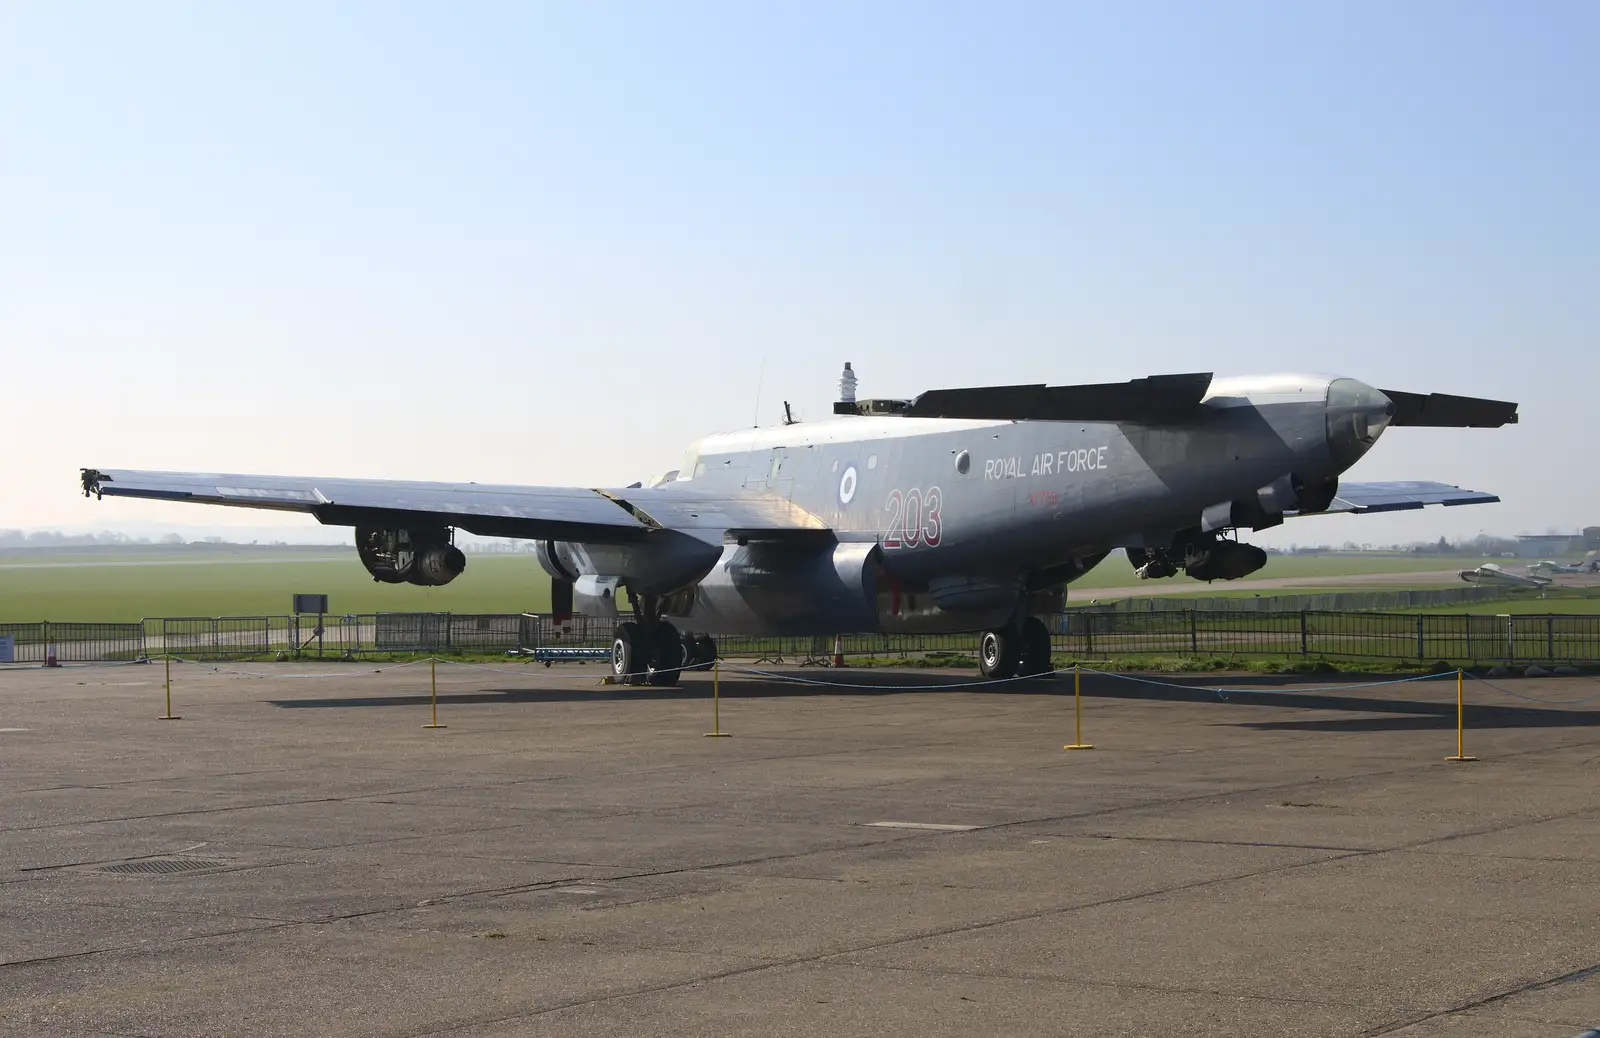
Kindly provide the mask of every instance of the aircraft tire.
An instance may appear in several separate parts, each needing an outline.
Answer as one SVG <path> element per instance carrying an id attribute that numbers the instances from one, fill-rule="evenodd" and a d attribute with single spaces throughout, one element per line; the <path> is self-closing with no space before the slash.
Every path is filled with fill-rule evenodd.
<path id="1" fill-rule="evenodd" d="M 979 649 L 980 671 L 983 677 L 990 679 L 1003 679 L 1012 677 L 1015 673 L 1018 661 L 1018 637 L 1010 628 L 982 632 Z"/>
<path id="2" fill-rule="evenodd" d="M 695 638 L 697 670 L 710 670 L 718 657 L 718 651 L 715 641 L 711 636 L 703 634 Z"/>
<path id="3" fill-rule="evenodd" d="M 1051 671 L 1051 642 L 1049 630 L 1043 620 L 1034 616 L 1028 616 L 1023 623 L 1018 674 L 1030 676 L 1043 674 Z"/>
<path id="4" fill-rule="evenodd" d="M 636 622 L 626 621 L 614 628 L 611 663 L 613 678 L 622 685 L 643 684 L 646 678 L 644 663 L 645 654 L 641 652 L 642 644 L 642 630 Z"/>
<path id="5" fill-rule="evenodd" d="M 680 634 L 674 626 L 661 620 L 656 628 L 656 652 L 652 655 L 648 684 L 659 687 L 669 687 L 678 685 L 684 661 L 684 647 Z"/>

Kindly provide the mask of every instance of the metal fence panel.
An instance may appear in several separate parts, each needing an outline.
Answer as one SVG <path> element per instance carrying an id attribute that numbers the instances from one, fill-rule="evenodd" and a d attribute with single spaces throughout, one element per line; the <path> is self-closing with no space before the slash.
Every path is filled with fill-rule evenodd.
<path id="1" fill-rule="evenodd" d="M 1518 664 L 1600 662 L 1600 615 L 1520 614 L 1451 614 L 1223 609 L 1129 611 L 1080 609 L 1045 618 L 1056 654 L 1080 657 L 1127 655 L 1297 655 L 1423 661 L 1501 662 Z M 381 613 L 325 617 L 321 639 L 306 616 L 156 618 L 140 624 L 0 623 L 0 634 L 13 638 L 17 661 L 42 663 L 52 642 L 60 662 L 130 659 L 163 652 L 200 656 L 247 656 L 292 652 L 355 655 L 370 652 L 493 652 L 540 648 L 602 648 L 610 645 L 616 618 L 576 616 L 557 624 L 551 616 L 535 614 Z M 914 635 L 873 633 L 841 635 L 837 646 L 845 656 L 912 657 L 941 654 L 976 655 L 977 634 Z M 717 637 L 719 652 L 725 657 L 800 664 L 830 660 L 836 647 L 833 637 Z"/>
<path id="2" fill-rule="evenodd" d="M 1202 612 L 1294 612 L 1301 611 L 1354 612 L 1388 611 L 1446 607 L 1494 602 L 1527 594 L 1526 589 L 1474 585 L 1448 588 L 1269 595 L 1246 597 L 1143 597 L 1123 599 L 1112 603 L 1074 606 L 1072 610 L 1131 612 L 1197 611 Z"/>
<path id="3" fill-rule="evenodd" d="M 379 651 L 441 651 L 450 649 L 450 614 L 434 613 L 377 613 L 374 619 L 374 648 Z"/>
<path id="4" fill-rule="evenodd" d="M 48 625 L 43 623 L 2 623 L 0 627 L 0 636 L 10 636 L 14 643 L 14 662 L 43 662 L 45 647 L 45 630 Z"/>
<path id="5" fill-rule="evenodd" d="M 449 647 L 458 651 L 505 651 L 521 647 L 522 614 L 446 614 L 449 627 L 446 642 Z"/>
<path id="6" fill-rule="evenodd" d="M 176 654 L 193 654 L 207 656 L 229 656 L 266 654 L 274 649 L 273 617 L 201 617 L 163 618 L 160 622 L 160 651 Z"/>
<path id="7" fill-rule="evenodd" d="M 0 635 L 12 636 L 14 643 L 14 660 L 18 663 L 44 663 L 48 656 L 49 647 L 54 645 L 57 662 L 96 662 L 138 659 L 145 653 L 143 625 L 138 623 L 103 623 L 41 622 L 0 624 Z"/>

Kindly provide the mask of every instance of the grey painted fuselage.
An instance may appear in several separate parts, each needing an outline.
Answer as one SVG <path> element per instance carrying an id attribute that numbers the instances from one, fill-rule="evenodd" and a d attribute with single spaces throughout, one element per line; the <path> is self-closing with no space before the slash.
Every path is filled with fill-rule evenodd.
<path id="1" fill-rule="evenodd" d="M 934 630 L 973 629 L 1004 621 L 1027 590 L 1067 583 L 1115 547 L 1168 547 L 1185 531 L 1201 531 L 1209 509 L 1271 500 L 1274 483 L 1303 487 L 1334 480 L 1376 437 L 1382 419 L 1360 443 L 1341 442 L 1329 405 L 1330 378 L 1301 375 L 1215 381 L 1198 418 L 1178 425 L 853 417 L 710 436 L 695 445 L 677 478 L 655 489 L 665 495 L 687 486 L 725 491 L 743 488 L 781 495 L 821 520 L 842 544 L 875 544 L 880 629 Z M 691 610 L 679 613 L 714 633 L 786 626 L 783 616 L 768 616 L 765 623 L 728 623 L 726 616 Z M 918 611 L 901 599 L 935 589 L 944 608 Z M 1296 508 L 1294 500 L 1281 500 L 1275 512 Z M 778 547 L 768 550 L 790 554 L 808 549 Z M 1241 525 L 1231 520 L 1211 524 L 1214 529 Z M 649 496 L 633 498 L 648 512 Z"/>

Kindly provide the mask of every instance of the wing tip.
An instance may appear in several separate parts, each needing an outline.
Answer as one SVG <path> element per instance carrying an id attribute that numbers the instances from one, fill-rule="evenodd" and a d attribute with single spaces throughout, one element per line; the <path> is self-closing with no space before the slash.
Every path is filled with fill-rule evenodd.
<path id="1" fill-rule="evenodd" d="M 95 468 L 80 468 L 80 479 L 83 493 L 86 498 L 93 496 L 96 500 L 101 499 L 101 482 L 111 482 L 110 477 Z"/>

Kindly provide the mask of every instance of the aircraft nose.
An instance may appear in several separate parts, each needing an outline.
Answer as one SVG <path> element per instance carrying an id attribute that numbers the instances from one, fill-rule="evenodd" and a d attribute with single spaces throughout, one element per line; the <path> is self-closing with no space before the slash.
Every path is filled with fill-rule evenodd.
<path id="1" fill-rule="evenodd" d="M 1340 471 L 1347 469 L 1366 453 L 1389 425 L 1395 413 L 1395 405 L 1384 393 L 1355 379 L 1341 378 L 1330 382 L 1326 407 L 1326 431 L 1329 450 Z"/>

